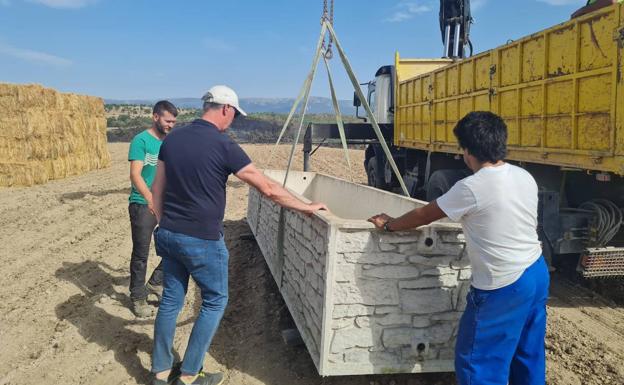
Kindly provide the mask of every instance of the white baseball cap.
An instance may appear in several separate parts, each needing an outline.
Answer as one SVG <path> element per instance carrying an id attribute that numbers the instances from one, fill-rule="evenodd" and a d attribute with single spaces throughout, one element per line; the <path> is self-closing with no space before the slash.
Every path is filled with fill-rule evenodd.
<path id="1" fill-rule="evenodd" d="M 211 88 L 203 95 L 202 100 L 206 102 L 214 103 L 224 105 L 229 105 L 233 107 L 243 116 L 247 116 L 246 112 L 239 106 L 239 100 L 237 94 L 230 88 L 224 85 L 216 85 Z"/>

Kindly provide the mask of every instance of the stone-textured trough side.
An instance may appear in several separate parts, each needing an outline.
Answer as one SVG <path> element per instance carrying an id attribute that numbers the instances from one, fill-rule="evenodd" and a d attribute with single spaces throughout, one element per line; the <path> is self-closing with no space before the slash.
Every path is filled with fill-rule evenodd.
<path id="1" fill-rule="evenodd" d="M 319 217 L 308 217 L 290 210 L 281 210 L 280 206 L 261 196 L 256 189 L 250 188 L 249 194 L 248 221 L 265 258 L 271 272 L 278 285 L 293 318 L 317 368 L 319 368 L 321 347 L 325 290 L 325 268 L 329 227 Z"/>
<path id="2" fill-rule="evenodd" d="M 425 203 L 320 174 L 290 172 L 288 188 L 303 199 L 328 202 L 332 213 L 322 212 L 309 217 L 280 207 L 250 187 L 247 220 L 320 375 L 327 376 L 384 373 L 437 372 L 453 370 L 453 351 L 458 321 L 465 306 L 465 298 L 469 288 L 470 270 L 464 248 L 465 244 L 460 225 L 450 222 L 439 222 L 411 232 L 387 233 L 376 230 L 364 219 L 378 212 L 387 212 L 391 215 L 398 215 L 410 207 L 417 207 Z M 279 182 L 283 179 L 283 171 L 265 171 L 267 175 Z M 350 201 L 341 206 L 341 198 Z"/>

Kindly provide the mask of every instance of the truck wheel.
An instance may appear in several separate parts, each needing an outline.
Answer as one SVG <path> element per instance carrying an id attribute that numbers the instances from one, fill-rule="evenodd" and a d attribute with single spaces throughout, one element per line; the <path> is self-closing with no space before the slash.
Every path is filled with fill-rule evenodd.
<path id="1" fill-rule="evenodd" d="M 366 172 L 367 170 L 368 184 L 369 186 L 381 189 L 386 189 L 386 184 L 382 176 L 381 178 L 379 167 L 376 156 L 372 156 L 368 161 L 367 166 Z"/>
<path id="2" fill-rule="evenodd" d="M 469 170 L 444 169 L 442 170 L 438 170 L 434 172 L 429 179 L 427 186 L 426 200 L 430 202 L 445 194 L 457 182 L 470 174 Z"/>

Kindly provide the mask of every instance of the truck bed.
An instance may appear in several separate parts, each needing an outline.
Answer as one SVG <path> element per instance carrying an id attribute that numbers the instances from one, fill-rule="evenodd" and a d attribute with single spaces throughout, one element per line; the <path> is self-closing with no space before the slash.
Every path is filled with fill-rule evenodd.
<path id="1" fill-rule="evenodd" d="M 396 54 L 396 92 L 394 144 L 398 146 L 436 152 L 460 153 L 452 131 L 458 120 L 470 111 L 483 110 L 495 112 L 503 117 L 509 129 L 509 159 L 518 161 L 624 174 L 624 63 L 624 5 L 616 4 L 574 19 L 494 49 L 431 71 L 422 67 L 427 61 L 401 58 Z"/>

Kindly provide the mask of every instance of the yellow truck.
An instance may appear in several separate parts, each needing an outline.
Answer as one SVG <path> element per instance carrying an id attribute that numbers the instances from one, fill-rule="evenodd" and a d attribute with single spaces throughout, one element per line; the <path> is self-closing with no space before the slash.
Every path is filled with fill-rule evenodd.
<path id="1" fill-rule="evenodd" d="M 530 171 L 540 186 L 540 236 L 546 256 L 556 264 L 574 257 L 585 277 L 624 276 L 624 247 L 624 236 L 619 231 L 623 219 L 624 189 L 624 4 L 599 0 L 602 4 L 587 7 L 568 21 L 499 47 L 468 58 L 442 59 L 405 59 L 396 54 L 394 65 L 381 67 L 368 85 L 368 101 L 390 144 L 393 157 L 412 196 L 428 200 L 436 199 L 469 172 L 463 163 L 453 130 L 458 120 L 471 111 L 492 111 L 504 118 L 508 128 L 508 160 Z M 365 164 L 369 185 L 388 190 L 394 190 L 398 185 L 380 145 L 365 136 L 367 122 L 347 127 L 351 142 L 359 140 L 367 143 Z M 320 132 L 331 137 L 331 130 L 317 128 L 307 138 L 318 137 Z"/>
<path id="2" fill-rule="evenodd" d="M 459 152 L 452 131 L 458 120 L 470 111 L 483 110 L 495 112 L 504 118 L 509 130 L 509 160 L 575 168 L 619 175 L 624 175 L 624 90 L 622 52 L 624 41 L 624 6 L 615 4 L 497 48 L 451 64 L 442 64 L 440 69 L 430 71 L 430 63 L 396 57 L 395 117 L 394 144 L 401 147 L 448 153 Z"/>

